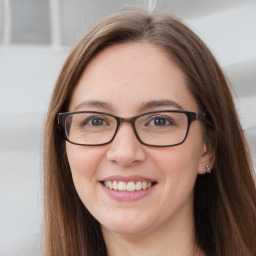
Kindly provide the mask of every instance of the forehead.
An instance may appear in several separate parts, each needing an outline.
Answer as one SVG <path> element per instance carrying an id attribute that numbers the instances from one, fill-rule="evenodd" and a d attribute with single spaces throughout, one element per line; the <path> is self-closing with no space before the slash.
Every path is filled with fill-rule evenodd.
<path id="1" fill-rule="evenodd" d="M 69 111 L 73 111 L 77 106 L 83 102 L 90 101 L 98 101 L 105 102 L 112 106 L 114 111 L 124 112 L 129 110 L 132 112 L 136 112 L 140 106 L 150 101 L 160 101 L 169 100 L 174 101 L 181 105 L 184 109 L 196 111 L 197 106 L 193 97 L 186 85 L 186 79 L 185 75 L 182 71 L 172 60 L 169 54 L 163 49 L 154 45 L 146 43 L 129 43 L 127 44 L 120 44 L 108 47 L 96 55 L 88 64 L 76 86 L 72 95 Z"/>

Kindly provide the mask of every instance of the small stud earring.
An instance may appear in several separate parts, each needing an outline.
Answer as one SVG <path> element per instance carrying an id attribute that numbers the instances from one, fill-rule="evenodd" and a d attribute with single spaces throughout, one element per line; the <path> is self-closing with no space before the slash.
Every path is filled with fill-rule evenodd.
<path id="1" fill-rule="evenodd" d="M 208 164 L 206 166 L 205 164 L 205 169 L 207 173 L 211 173 L 211 170 Z"/>

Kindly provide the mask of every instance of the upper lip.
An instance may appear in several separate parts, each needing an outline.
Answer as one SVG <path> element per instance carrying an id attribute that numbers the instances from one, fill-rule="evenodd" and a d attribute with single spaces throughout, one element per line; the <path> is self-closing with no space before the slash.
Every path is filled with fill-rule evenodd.
<path id="1" fill-rule="evenodd" d="M 108 181 L 116 181 L 120 182 L 118 181 L 129 182 L 133 181 L 135 182 L 140 181 L 153 182 L 151 183 L 156 182 L 156 181 L 147 177 L 145 177 L 137 175 L 124 176 L 120 175 L 111 175 L 113 176 L 109 176 L 104 178 L 100 180 L 101 182 Z"/>

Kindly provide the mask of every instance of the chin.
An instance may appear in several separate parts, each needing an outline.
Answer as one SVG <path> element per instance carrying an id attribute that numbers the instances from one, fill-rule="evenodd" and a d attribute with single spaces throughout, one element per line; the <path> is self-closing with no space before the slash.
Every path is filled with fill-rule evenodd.
<path id="1" fill-rule="evenodd" d="M 143 233 L 147 230 L 145 227 L 139 227 L 131 226 L 125 225 L 127 226 L 121 225 L 123 226 L 116 225 L 114 226 L 102 226 L 103 230 L 108 231 L 106 232 L 111 232 L 124 235 L 137 235 Z"/>
<path id="2" fill-rule="evenodd" d="M 101 222 L 101 225 L 103 229 L 104 230 L 120 234 L 128 234 L 126 235 L 133 234 L 138 234 L 143 233 L 147 231 L 151 225 L 147 220 L 139 218 L 134 218 L 122 216 L 120 219 L 118 219 L 114 217 L 112 217 L 110 221 L 105 220 Z"/>

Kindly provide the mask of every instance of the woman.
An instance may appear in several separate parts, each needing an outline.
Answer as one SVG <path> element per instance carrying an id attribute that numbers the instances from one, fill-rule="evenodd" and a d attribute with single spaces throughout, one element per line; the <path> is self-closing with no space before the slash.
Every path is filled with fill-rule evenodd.
<path id="1" fill-rule="evenodd" d="M 45 255 L 183 255 L 217 255 L 248 256 L 256 255 L 256 197 L 252 163 L 226 80 L 217 62 L 201 40 L 189 29 L 178 20 L 168 15 L 150 15 L 138 10 L 125 10 L 108 17 L 90 30 L 76 45 L 65 63 L 54 90 L 46 121 L 44 142 L 45 196 Z"/>

